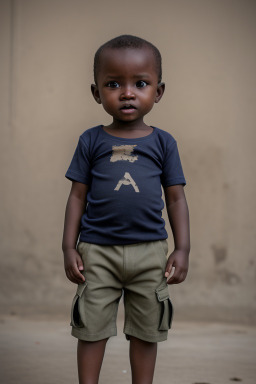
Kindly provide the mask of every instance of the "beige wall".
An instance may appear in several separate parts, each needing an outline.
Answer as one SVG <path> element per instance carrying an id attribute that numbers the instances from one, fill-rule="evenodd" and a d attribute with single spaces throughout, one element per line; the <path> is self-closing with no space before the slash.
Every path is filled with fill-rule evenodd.
<path id="1" fill-rule="evenodd" d="M 128 2 L 95 0 L 0 0 L 0 88 L 1 108 L 0 113 L 1 135 L 0 147 L 1 173 L 1 209 L 0 228 L 1 240 L 0 305 L 1 311 L 27 312 L 34 306 L 34 311 L 63 310 L 68 312 L 74 288 L 65 278 L 62 264 L 61 241 L 65 203 L 69 192 L 70 184 L 64 177 L 80 133 L 87 128 L 100 123 L 108 123 L 110 119 L 90 95 L 93 54 L 100 44 L 117 35 L 127 33 L 138 35 L 151 41 L 158 46 L 163 56 L 163 71 L 166 90 L 164 97 L 147 118 L 147 122 L 171 132 L 178 141 L 187 182 L 186 193 L 190 208 L 192 241 L 190 273 L 185 283 L 171 289 L 177 317 L 247 321 L 255 320 L 255 267 L 255 167 L 256 35 L 256 2 L 248 0 L 132 0 Z"/>

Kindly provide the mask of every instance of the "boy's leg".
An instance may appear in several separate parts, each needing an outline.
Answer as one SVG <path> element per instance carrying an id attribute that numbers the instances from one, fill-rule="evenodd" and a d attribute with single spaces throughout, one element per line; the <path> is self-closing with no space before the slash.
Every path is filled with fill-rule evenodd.
<path id="1" fill-rule="evenodd" d="M 78 339 L 77 352 L 78 373 L 79 379 L 79 384 L 98 384 L 99 376 L 105 351 L 105 347 L 108 339 L 98 341 L 94 342 L 90 342 L 79 340 Z"/>
<path id="2" fill-rule="evenodd" d="M 132 373 L 132 384 L 153 384 L 153 379 L 156 359 L 157 353 L 157 343 L 147 342 L 131 336 L 130 339 L 130 361 Z"/>

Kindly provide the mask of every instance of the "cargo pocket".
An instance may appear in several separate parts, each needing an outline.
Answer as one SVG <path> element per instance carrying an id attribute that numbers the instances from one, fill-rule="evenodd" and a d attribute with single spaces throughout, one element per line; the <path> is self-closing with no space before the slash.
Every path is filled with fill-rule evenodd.
<path id="1" fill-rule="evenodd" d="M 83 322 L 82 322 L 80 313 L 81 307 L 81 298 L 85 289 L 87 285 L 86 281 L 85 283 L 81 284 L 78 285 L 76 294 L 73 300 L 71 310 L 71 321 L 70 325 L 77 328 L 78 327 L 80 328 L 84 326 Z"/>
<path id="2" fill-rule="evenodd" d="M 161 313 L 159 327 L 158 329 L 161 331 L 166 331 L 170 329 L 171 327 L 172 320 L 173 314 L 173 307 L 170 299 L 169 296 L 168 286 L 162 284 L 161 286 L 156 289 L 156 292 L 157 298 L 161 305 Z"/>

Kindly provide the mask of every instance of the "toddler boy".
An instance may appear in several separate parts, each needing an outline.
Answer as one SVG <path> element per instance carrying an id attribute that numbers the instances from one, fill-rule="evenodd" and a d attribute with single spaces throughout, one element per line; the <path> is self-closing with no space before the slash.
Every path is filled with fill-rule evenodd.
<path id="1" fill-rule="evenodd" d="M 190 246 L 189 237 L 189 214 L 183 188 L 185 182 L 176 142 L 170 134 L 158 128 L 146 125 L 143 118 L 162 97 L 165 87 L 162 81 L 161 56 L 157 48 L 149 42 L 134 36 L 123 35 L 109 41 L 99 48 L 94 58 L 94 81 L 91 90 L 94 98 L 112 118 L 111 124 L 106 126 L 101 125 L 88 129 L 81 135 L 66 177 L 73 182 L 67 204 L 63 240 L 64 263 L 67 277 L 78 286 L 72 305 L 71 319 L 72 333 L 78 340 L 78 371 L 80 384 L 97 384 L 107 339 L 116 334 L 116 317 L 119 300 L 124 295 L 125 317 L 124 332 L 130 343 L 130 358 L 133 384 L 152 384 L 158 341 L 166 340 L 172 317 L 172 306 L 169 297 L 167 284 L 180 283 L 186 278 Z M 164 190 L 166 206 L 174 238 L 175 249 L 167 259 L 167 235 L 162 214 L 163 204 L 161 185 Z"/>

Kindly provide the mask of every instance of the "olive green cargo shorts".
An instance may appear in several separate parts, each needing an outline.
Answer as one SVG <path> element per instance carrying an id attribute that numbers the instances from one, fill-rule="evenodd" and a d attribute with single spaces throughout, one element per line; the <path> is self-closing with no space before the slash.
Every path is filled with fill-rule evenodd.
<path id="1" fill-rule="evenodd" d="M 80 340 L 95 341 L 117 335 L 116 320 L 119 301 L 123 293 L 124 300 L 125 314 L 124 332 L 128 340 L 130 335 L 149 342 L 163 341 L 167 339 L 168 330 L 171 326 L 172 316 L 172 305 L 169 298 L 168 287 L 164 276 L 168 248 L 166 240 L 155 241 L 129 245 L 119 245 L 115 246 L 101 245 L 79 242 L 78 251 L 82 258 L 84 266 L 85 283 L 78 285 L 77 291 L 73 301 L 71 315 L 72 335 Z"/>

